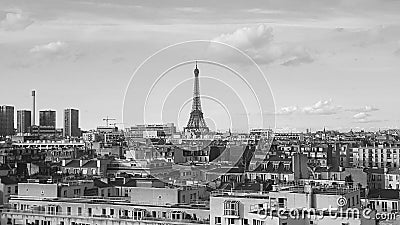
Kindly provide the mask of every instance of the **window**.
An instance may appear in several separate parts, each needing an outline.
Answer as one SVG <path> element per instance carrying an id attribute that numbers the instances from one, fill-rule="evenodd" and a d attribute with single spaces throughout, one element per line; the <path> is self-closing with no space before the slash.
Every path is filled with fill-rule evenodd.
<path id="1" fill-rule="evenodd" d="M 114 215 L 114 209 L 110 209 L 110 215 Z"/>
<path id="2" fill-rule="evenodd" d="M 88 216 L 92 216 L 92 208 L 88 208 Z"/>
<path id="3" fill-rule="evenodd" d="M 382 202 L 382 211 L 386 212 L 387 210 L 387 202 Z"/>
<path id="4" fill-rule="evenodd" d="M 106 215 L 106 209 L 102 209 L 102 215 Z"/>
<path id="5" fill-rule="evenodd" d="M 67 207 L 67 215 L 71 215 L 71 207 Z"/>
<path id="6" fill-rule="evenodd" d="M 80 195 L 81 191 L 80 189 L 74 189 L 74 195 Z"/>
<path id="7" fill-rule="evenodd" d="M 392 211 L 397 211 L 398 207 L 398 206 L 397 202 L 392 202 Z"/>
<path id="8" fill-rule="evenodd" d="M 215 217 L 215 224 L 221 224 L 221 217 Z"/>
<path id="9" fill-rule="evenodd" d="M 81 216 L 82 214 L 82 208 L 80 207 L 78 207 L 78 216 Z"/>
<path id="10" fill-rule="evenodd" d="M 7 190 L 7 191 L 10 195 L 11 191 L 11 187 L 8 187 Z"/>
<path id="11" fill-rule="evenodd" d="M 235 224 L 234 218 L 228 218 L 228 224 L 230 225 Z"/>
<path id="12" fill-rule="evenodd" d="M 239 216 L 239 202 L 237 201 L 225 201 L 224 204 L 224 215 Z"/>
<path id="13" fill-rule="evenodd" d="M 248 219 L 243 219 L 243 223 L 244 225 L 248 225 L 249 223 L 248 224 Z"/>
<path id="14" fill-rule="evenodd" d="M 142 211 L 134 211 L 133 214 L 133 219 L 136 220 L 140 220 L 142 217 Z M 163 216 L 166 217 L 166 212 L 163 212 Z"/>

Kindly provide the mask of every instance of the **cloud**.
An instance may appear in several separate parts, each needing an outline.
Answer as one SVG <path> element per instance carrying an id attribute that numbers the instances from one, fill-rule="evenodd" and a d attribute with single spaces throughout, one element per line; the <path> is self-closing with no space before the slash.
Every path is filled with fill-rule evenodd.
<path id="1" fill-rule="evenodd" d="M 286 106 L 288 107 L 283 107 L 276 112 L 275 114 L 278 115 L 290 115 L 298 111 L 298 107 L 296 106 Z"/>
<path id="2" fill-rule="evenodd" d="M 314 61 L 313 57 L 312 57 L 308 51 L 301 47 L 298 47 L 298 49 L 294 49 L 293 52 L 293 56 L 285 61 L 286 62 L 281 63 L 281 65 L 288 66 L 296 66 L 302 64 L 310 63 Z"/>
<path id="3" fill-rule="evenodd" d="M 313 62 L 314 59 L 308 49 L 303 46 L 287 43 L 278 43 L 274 40 L 273 29 L 263 24 L 252 27 L 245 27 L 238 29 L 232 33 L 223 34 L 213 39 L 215 41 L 225 43 L 233 46 L 243 51 L 259 64 L 268 64 L 277 62 L 282 65 L 289 66 L 293 66 Z M 215 51 L 222 57 L 229 60 L 235 60 L 231 54 L 223 54 L 224 52 Z"/>
<path id="4" fill-rule="evenodd" d="M 29 51 L 34 58 L 40 60 L 44 61 L 61 60 L 59 59 L 75 61 L 84 55 L 80 52 L 71 48 L 70 45 L 65 42 L 59 41 L 54 41 L 56 42 L 51 42 L 46 44 L 38 45 L 37 45 L 30 49 L 30 51 Z"/>
<path id="5" fill-rule="evenodd" d="M 353 114 L 353 119 L 354 119 L 356 123 L 371 123 L 382 122 L 386 120 L 380 120 L 371 118 L 371 114 L 370 114 L 366 112 L 362 112 L 358 113 L 354 115 Z"/>
<path id="6" fill-rule="evenodd" d="M 244 10 L 244 12 L 251 13 L 262 14 L 269 15 L 282 14 L 287 13 L 287 12 L 280 10 L 273 9 L 275 10 L 269 9 L 253 8 L 252 9 L 248 9 Z"/>
<path id="7" fill-rule="evenodd" d="M 370 116 L 371 115 L 365 112 L 361 112 L 359 113 L 358 113 L 354 115 L 353 116 L 354 119 L 359 119 L 357 120 L 364 119 Z"/>
<path id="8" fill-rule="evenodd" d="M 27 16 L 22 14 L 21 12 L 7 12 L 4 19 L 0 21 L 0 28 L 7 31 L 12 31 L 23 30 L 32 24 L 34 21 Z"/>
<path id="9" fill-rule="evenodd" d="M 321 100 L 311 106 L 307 106 L 302 108 L 302 112 L 306 114 L 325 115 L 330 115 L 337 114 L 342 108 L 341 106 L 337 106 L 333 104 L 332 100 Z"/>
<path id="10" fill-rule="evenodd" d="M 207 9 L 198 7 L 176 7 L 178 8 L 174 8 L 178 11 L 186 13 L 204 13 L 208 12 Z"/>
<path id="11" fill-rule="evenodd" d="M 359 112 L 359 113 L 363 112 L 367 113 L 368 112 L 378 111 L 379 109 L 373 106 L 367 105 L 366 106 L 359 108 L 349 109 L 346 111 Z"/>
<path id="12" fill-rule="evenodd" d="M 64 42 L 58 41 L 56 42 L 51 42 L 47 44 L 39 45 L 33 47 L 30 51 L 31 53 L 36 54 L 45 54 L 56 55 L 61 53 L 65 51 L 67 46 L 68 45 Z"/>

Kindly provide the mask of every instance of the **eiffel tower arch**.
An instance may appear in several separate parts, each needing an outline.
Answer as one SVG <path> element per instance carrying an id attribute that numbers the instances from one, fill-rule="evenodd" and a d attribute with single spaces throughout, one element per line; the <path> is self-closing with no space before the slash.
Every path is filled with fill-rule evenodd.
<path id="1" fill-rule="evenodd" d="M 194 87 L 192 105 L 192 109 L 191 111 L 189 120 L 186 127 L 184 129 L 185 133 L 192 133 L 197 137 L 198 137 L 209 132 L 209 128 L 208 128 L 204 119 L 202 110 L 201 105 L 200 93 L 199 80 L 199 70 L 197 66 L 197 62 L 196 61 L 196 66 L 194 72 L 195 79 L 194 80 Z"/>

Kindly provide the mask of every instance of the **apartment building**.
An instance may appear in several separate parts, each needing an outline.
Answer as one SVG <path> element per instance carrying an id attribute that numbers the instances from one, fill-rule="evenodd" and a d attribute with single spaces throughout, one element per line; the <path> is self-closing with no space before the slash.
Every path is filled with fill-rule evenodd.
<path id="1" fill-rule="evenodd" d="M 356 188 L 348 188 L 344 186 L 335 188 L 329 187 L 314 187 L 310 185 L 298 186 L 300 185 L 282 185 L 275 187 L 275 190 L 268 192 L 227 192 L 219 191 L 212 194 L 210 201 L 210 224 L 217 225 L 286 225 L 299 224 L 303 225 L 320 224 L 336 224 L 340 225 L 347 224 L 369 225 L 375 224 L 375 219 L 367 220 L 356 214 L 347 213 L 346 209 L 361 208 L 361 204 L 360 191 Z M 324 209 L 330 208 L 334 208 L 332 212 L 340 212 L 339 208 L 343 210 L 334 218 L 330 215 L 324 215 Z M 297 212 L 304 213 L 304 217 L 293 218 L 288 214 L 295 211 Z M 340 206 L 337 199 L 345 199 L 346 204 Z M 312 209 L 314 214 L 307 213 Z"/>
<path id="2" fill-rule="evenodd" d="M 393 168 L 400 167 L 400 147 L 396 145 L 378 145 L 376 146 L 371 146 L 355 148 L 352 149 L 353 154 L 354 166 L 359 167 L 365 167 L 388 168 Z"/>

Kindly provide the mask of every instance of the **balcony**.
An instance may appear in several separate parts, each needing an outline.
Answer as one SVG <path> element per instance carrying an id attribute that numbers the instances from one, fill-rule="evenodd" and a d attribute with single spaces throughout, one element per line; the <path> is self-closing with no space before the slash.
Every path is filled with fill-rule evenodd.
<path id="1" fill-rule="evenodd" d="M 103 215 L 94 215 L 91 217 L 84 216 L 68 215 L 65 213 L 48 213 L 44 211 L 21 210 L 11 209 L 3 209 L 1 217 L 4 218 L 20 218 L 28 216 L 34 216 L 34 217 L 38 216 L 55 217 L 61 219 L 70 219 L 72 218 L 77 219 L 88 220 L 88 222 L 93 222 L 93 220 L 107 220 L 111 222 L 126 222 L 139 221 L 144 224 L 168 224 L 168 223 L 180 225 L 193 224 L 209 224 L 209 220 L 197 220 L 181 219 L 177 220 L 166 218 L 144 217 L 139 219 L 135 219 L 131 217 L 126 216 L 114 217 Z"/>

